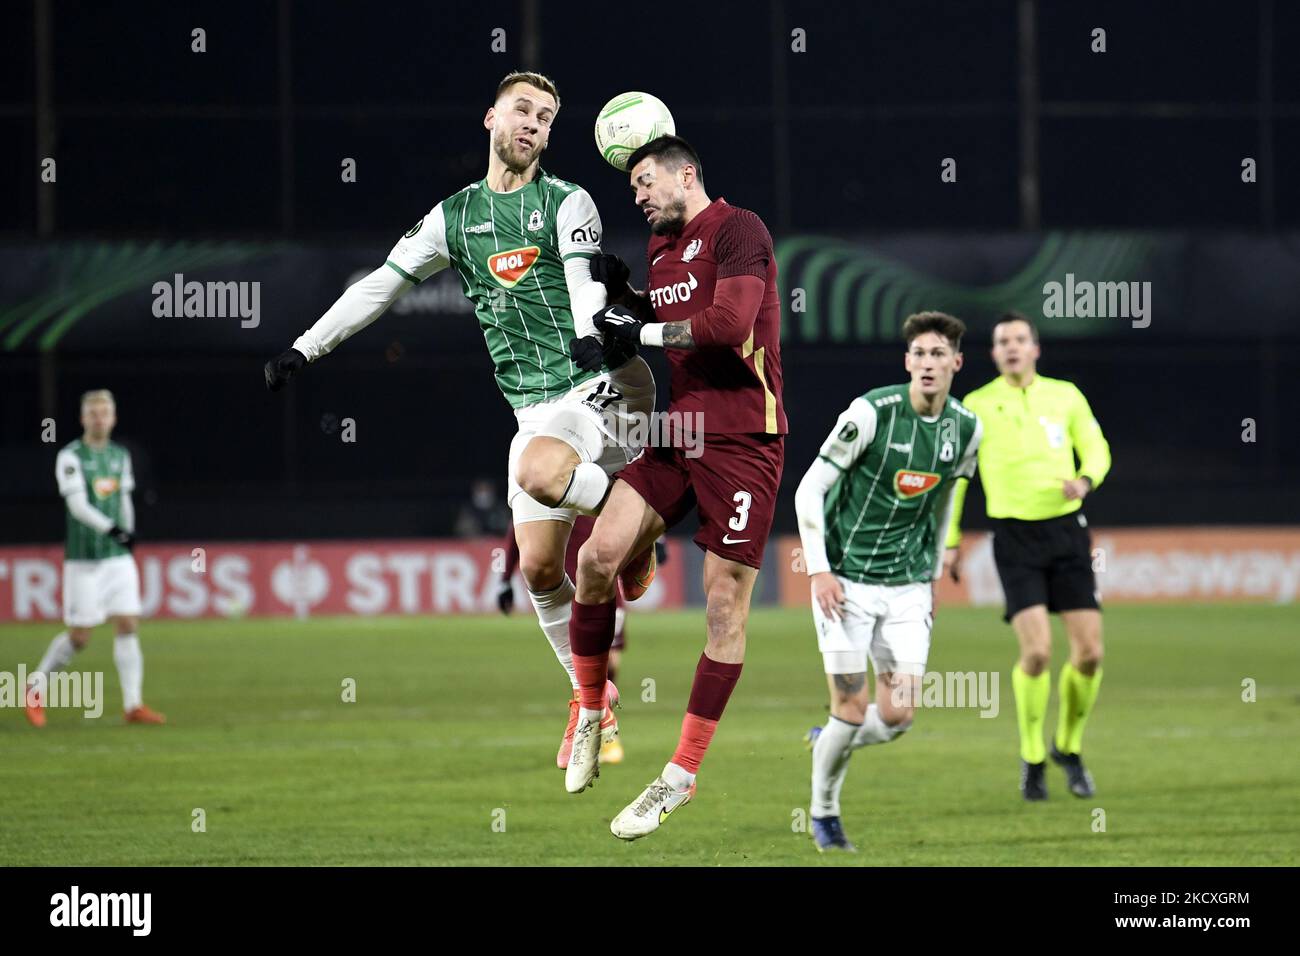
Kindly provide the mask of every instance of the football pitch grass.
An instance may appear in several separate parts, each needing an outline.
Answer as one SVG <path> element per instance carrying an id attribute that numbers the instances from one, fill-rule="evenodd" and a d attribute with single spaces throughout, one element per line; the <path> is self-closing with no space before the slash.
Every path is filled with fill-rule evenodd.
<path id="1" fill-rule="evenodd" d="M 807 612 L 761 608 L 752 614 L 745 671 L 701 771 L 697 797 L 649 837 L 628 845 L 610 835 L 608 822 L 655 777 L 674 747 L 702 639 L 703 611 L 630 613 L 628 651 L 620 677 L 625 763 L 605 767 L 593 790 L 569 796 L 553 760 L 567 713 L 565 681 L 530 613 L 493 617 L 145 622 L 146 702 L 169 715 L 166 727 L 123 726 L 109 630 L 101 627 L 73 668 L 104 671 L 105 712 L 98 721 L 55 709 L 41 732 L 29 727 L 18 709 L 0 710 L 0 864 L 9 865 L 1225 865 L 1296 864 L 1300 845 L 1300 612 L 1292 606 L 1115 606 L 1107 610 L 1105 677 L 1084 746 L 1098 795 L 1083 801 L 1067 793 L 1061 771 L 1049 765 L 1050 801 L 1029 806 L 1019 799 L 1015 717 L 1009 677 L 1015 640 L 994 609 L 940 609 L 929 665 L 931 671 L 998 671 L 1000 711 L 983 719 L 976 707 L 921 710 L 912 730 L 896 742 L 855 752 L 842 798 L 846 829 L 860 853 L 819 857 L 801 823 L 808 802 L 810 759 L 800 737 L 825 716 L 825 685 Z M 57 627 L 25 624 L 0 627 L 0 671 L 35 664 Z M 1052 683 L 1066 652 L 1057 621 Z M 1256 701 L 1243 702 L 1243 680 L 1256 681 Z M 356 702 L 342 701 L 346 679 L 355 680 Z M 1047 725 L 1055 729 L 1057 695 L 1054 685 Z M 193 832 L 196 810 L 202 810 L 207 832 Z"/>

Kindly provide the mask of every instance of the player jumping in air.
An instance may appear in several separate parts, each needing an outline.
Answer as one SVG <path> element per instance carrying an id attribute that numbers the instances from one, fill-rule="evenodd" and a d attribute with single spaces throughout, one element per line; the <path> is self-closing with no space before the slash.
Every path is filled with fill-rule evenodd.
<path id="1" fill-rule="evenodd" d="M 811 829 L 818 851 L 855 849 L 842 830 L 839 798 L 853 749 L 893 740 L 911 726 L 915 700 L 927 662 L 933 616 L 932 583 L 942 571 L 942 541 L 955 479 L 973 473 L 982 429 L 977 417 L 949 395 L 953 377 L 962 365 L 960 342 L 966 327 L 960 320 L 940 312 L 911 315 L 903 325 L 909 383 L 874 389 L 855 399 L 839 418 L 798 487 L 795 502 L 807 572 L 811 577 L 813 616 L 830 692 L 830 720 L 813 732 Z M 875 674 L 875 703 L 867 679 L 868 659 Z"/>
<path id="2" fill-rule="evenodd" d="M 488 175 L 440 202 L 399 240 L 383 266 L 355 284 L 289 349 L 265 366 L 267 386 L 277 391 L 298 371 L 377 319 L 402 293 L 447 267 L 455 268 L 482 328 L 498 386 L 513 409 L 519 426 L 507 456 L 509 500 L 521 552 L 521 569 L 542 629 L 569 677 L 575 699 L 578 683 L 569 647 L 569 621 L 575 588 L 564 567 L 566 544 L 575 515 L 596 510 L 608 492 L 609 478 L 641 452 L 634 438 L 645 433 L 644 421 L 654 409 L 655 389 L 651 371 L 629 343 L 602 338 L 590 317 L 606 304 L 606 289 L 591 276 L 590 259 L 600 253 L 601 221 L 590 196 L 583 189 L 543 172 L 539 163 L 560 104 L 554 83 L 538 73 L 511 73 L 503 79 L 482 124 L 489 133 Z M 558 767 L 567 767 L 576 718 L 572 714 L 557 756 Z M 639 565 L 646 586 L 654 570 L 652 548 Z M 602 712 L 613 723 L 604 699 L 608 689 L 602 686 Z"/>
<path id="3" fill-rule="evenodd" d="M 128 723 L 163 724 L 166 718 L 142 704 L 143 658 L 137 631 L 142 610 L 138 569 L 130 552 L 134 545 L 133 472 L 129 451 L 109 439 L 116 424 L 115 400 L 108 390 L 85 392 L 81 402 L 82 438 L 65 446 L 56 457 L 56 480 L 67 509 L 63 593 L 64 632 L 55 637 L 29 679 L 25 713 L 32 726 L 45 726 L 45 693 L 51 674 L 68 666 L 76 652 L 86 647 L 93 629 L 111 617 L 116 631 L 113 656 L 122 688 L 125 719 Z"/>
<path id="4" fill-rule="evenodd" d="M 1083 499 L 1102 482 L 1112 465 L 1109 447 L 1084 395 L 1073 383 L 1038 375 L 1035 365 L 1041 354 L 1037 330 L 1026 316 L 1010 312 L 994 327 L 992 355 L 1000 377 L 965 396 L 964 402 L 979 415 L 988 432 L 977 462 L 989 517 L 994 520 L 993 555 L 1006 600 L 1004 619 L 1012 624 L 1021 652 L 1011 675 L 1020 734 L 1021 794 L 1028 801 L 1047 799 L 1045 767 L 1048 755 L 1065 771 L 1068 789 L 1079 798 L 1094 795 L 1094 783 L 1081 758 L 1083 733 L 1102 680 L 1102 635 L 1101 614 Z M 1049 753 L 1043 739 L 1050 688 L 1051 628 L 1048 612 L 1061 614 L 1071 652 L 1060 673 L 1057 731 Z M 957 579 L 961 512 L 967 481 L 958 485 L 948 537 L 950 573 Z"/>
<path id="5" fill-rule="evenodd" d="M 501 573 L 497 602 L 502 613 L 508 615 L 514 610 L 513 575 L 518 566 L 520 554 L 513 526 L 507 531 L 504 543 L 505 551 L 505 565 Z M 626 603 L 621 593 L 616 592 L 615 633 L 610 649 L 608 680 L 616 686 L 618 679 L 617 673 L 626 644 Z M 565 569 L 571 580 L 577 578 L 577 552 L 590 536 L 595 520 L 589 516 L 581 515 L 575 520 L 566 550 Z M 617 726 L 611 713 L 602 722 L 602 742 L 599 758 L 601 764 L 616 764 L 624 760 L 624 751 Z M 655 564 L 662 565 L 666 559 L 666 546 L 661 542 L 655 542 Z M 570 702 L 571 714 L 570 726 L 576 725 L 579 702 L 576 697 Z M 616 690 L 611 706 L 616 705 Z"/>
<path id="6" fill-rule="evenodd" d="M 598 776 L 599 723 L 608 652 L 614 632 L 616 579 L 629 560 L 694 510 L 701 524 L 694 540 L 705 551 L 703 581 L 707 602 L 707 643 L 699 659 L 678 746 L 662 773 L 611 822 L 613 835 L 629 840 L 649 834 L 695 793 L 695 776 L 741 671 L 750 598 L 771 525 L 782 470 L 786 419 L 781 402 L 780 309 L 771 236 L 757 215 L 706 195 L 699 156 L 684 139 L 663 136 L 639 148 L 628 160 L 631 186 L 653 234 L 647 249 L 647 294 L 625 292 L 627 267 L 603 256 L 593 266 L 624 304 L 607 307 L 595 321 L 609 339 L 667 348 L 671 367 L 670 422 L 676 412 L 687 427 L 700 415 L 703 453 L 693 458 L 677 439 L 650 449 L 618 476 L 590 537 L 578 554 L 578 592 L 571 624 L 571 641 L 580 682 L 581 711 L 565 788 L 580 793 Z"/>

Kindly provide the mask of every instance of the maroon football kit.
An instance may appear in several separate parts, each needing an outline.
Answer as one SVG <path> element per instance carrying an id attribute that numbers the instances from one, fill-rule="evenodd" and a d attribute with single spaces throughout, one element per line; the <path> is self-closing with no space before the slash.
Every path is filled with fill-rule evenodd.
<path id="1" fill-rule="evenodd" d="M 666 348 L 671 367 L 670 421 L 674 427 L 670 447 L 653 446 L 616 476 L 631 485 L 671 528 L 698 506 L 701 527 L 693 539 L 702 549 L 758 569 L 771 528 L 782 471 L 787 422 L 783 406 L 779 339 L 780 309 L 776 263 L 771 237 L 758 215 L 718 199 L 696 215 L 678 235 L 652 236 L 647 250 L 648 274 L 646 294 L 659 323 L 690 320 L 695 349 Z M 678 428 L 695 429 L 698 425 L 703 434 L 683 441 Z M 760 282 L 719 282 L 738 277 L 754 277 Z"/>

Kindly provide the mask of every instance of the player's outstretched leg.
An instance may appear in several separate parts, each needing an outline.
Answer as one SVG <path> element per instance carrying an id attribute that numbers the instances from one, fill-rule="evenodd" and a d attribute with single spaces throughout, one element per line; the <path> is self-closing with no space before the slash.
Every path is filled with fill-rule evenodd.
<path id="1" fill-rule="evenodd" d="M 1021 761 L 1020 790 L 1024 799 L 1033 802 L 1047 799 L 1048 793 L 1045 780 L 1046 752 L 1043 735 L 1050 690 L 1050 624 L 1045 606 L 1040 604 L 1023 609 L 1015 614 L 1011 621 L 1020 645 L 1020 658 L 1012 672 L 1012 684 L 1016 705 Z"/>
<path id="2" fill-rule="evenodd" d="M 28 677 L 25 700 L 25 716 L 33 727 L 44 727 L 46 723 L 44 689 L 48 687 L 50 675 L 61 670 L 70 663 L 74 655 L 88 640 L 90 631 L 85 628 L 70 628 L 55 637 L 37 666 Z"/>
<path id="3" fill-rule="evenodd" d="M 652 542 L 663 529 L 662 520 L 626 482 L 616 481 L 602 512 L 578 554 L 578 582 L 570 629 L 575 670 L 578 676 L 580 700 L 579 719 L 565 782 L 568 793 L 579 793 L 589 787 L 599 774 L 599 755 L 602 739 L 600 725 L 608 685 L 608 659 L 615 632 L 617 611 L 615 593 L 617 573 L 630 552 L 644 542 Z"/>
<path id="4" fill-rule="evenodd" d="M 672 812 L 692 799 L 696 791 L 695 776 L 741 673 L 750 598 L 758 570 L 706 551 L 703 581 L 707 598 L 707 644 L 699 660 L 677 749 L 659 776 L 611 822 L 611 832 L 620 839 L 633 840 L 657 830 Z"/>
<path id="5" fill-rule="evenodd" d="M 165 723 L 166 717 L 143 704 L 142 689 L 144 668 L 142 652 L 137 634 L 138 618 L 125 616 L 115 618 L 117 635 L 114 642 L 114 660 L 118 673 L 123 696 L 124 718 L 127 723 L 154 725 Z"/>
<path id="6" fill-rule="evenodd" d="M 1058 726 L 1050 753 L 1051 759 L 1065 770 L 1069 792 L 1082 799 L 1095 794 L 1094 782 L 1081 757 L 1084 728 L 1097 696 L 1102 677 L 1101 613 L 1093 608 L 1062 612 L 1071 651 L 1070 660 L 1062 667 L 1059 677 Z"/>

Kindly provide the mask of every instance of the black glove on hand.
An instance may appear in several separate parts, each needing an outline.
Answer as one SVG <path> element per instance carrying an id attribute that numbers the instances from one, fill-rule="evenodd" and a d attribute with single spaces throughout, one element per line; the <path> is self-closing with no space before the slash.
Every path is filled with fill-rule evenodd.
<path id="1" fill-rule="evenodd" d="M 114 524 L 107 533 L 108 537 L 116 543 L 130 551 L 134 549 L 135 539 L 134 535 Z"/>
<path id="2" fill-rule="evenodd" d="M 603 355 L 606 366 L 613 371 L 620 368 L 638 354 L 638 348 L 637 343 L 621 339 L 611 335 L 606 335 Z"/>
<path id="3" fill-rule="evenodd" d="M 594 371 L 600 369 L 605 360 L 604 349 L 599 338 L 595 335 L 572 339 L 570 343 L 570 354 L 573 361 L 582 371 Z"/>
<path id="4" fill-rule="evenodd" d="M 622 306 L 608 306 L 592 318 L 596 326 L 604 335 L 607 342 L 611 338 L 617 338 L 638 345 L 643 324 L 632 311 Z"/>
<path id="5" fill-rule="evenodd" d="M 265 364 L 264 371 L 265 381 L 269 390 L 274 392 L 279 390 L 300 370 L 307 364 L 307 359 L 303 354 L 291 348 Z"/>
<path id="6" fill-rule="evenodd" d="M 592 278 L 606 287 L 607 296 L 611 301 L 620 297 L 627 292 L 630 270 L 626 263 L 617 255 L 597 254 L 590 259 L 590 270 Z"/>
<path id="7" fill-rule="evenodd" d="M 667 563 L 668 557 L 668 552 L 664 541 L 661 539 L 655 542 L 654 546 L 656 558 L 656 563 L 661 566 Z"/>
<path id="8" fill-rule="evenodd" d="M 498 607 L 502 613 L 508 615 L 512 612 L 514 604 L 514 595 L 512 583 L 508 578 L 500 583 L 499 590 L 497 597 L 497 603 Z"/>

